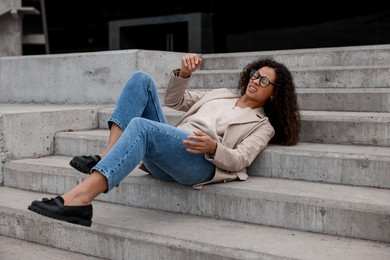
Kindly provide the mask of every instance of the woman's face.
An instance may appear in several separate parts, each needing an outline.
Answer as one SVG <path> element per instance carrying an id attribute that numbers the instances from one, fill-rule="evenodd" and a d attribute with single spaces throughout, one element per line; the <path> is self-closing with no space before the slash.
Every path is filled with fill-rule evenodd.
<path id="1" fill-rule="evenodd" d="M 247 86 L 246 93 L 247 97 L 248 97 L 260 105 L 258 107 L 262 107 L 269 98 L 273 95 L 274 85 L 276 78 L 276 73 L 274 69 L 270 67 L 263 67 L 258 70 L 251 73 L 251 77 L 249 81 Z"/>

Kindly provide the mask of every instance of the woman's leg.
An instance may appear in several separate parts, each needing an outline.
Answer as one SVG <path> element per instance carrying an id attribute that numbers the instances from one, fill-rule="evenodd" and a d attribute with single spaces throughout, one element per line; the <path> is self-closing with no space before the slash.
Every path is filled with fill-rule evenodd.
<path id="1" fill-rule="evenodd" d="M 70 162 L 70 165 L 77 170 L 87 174 L 91 174 L 91 168 L 99 162 L 115 144 L 121 136 L 124 130 L 132 118 L 137 117 L 142 117 L 162 123 L 168 123 L 164 115 L 156 87 L 150 75 L 144 72 L 134 72 L 126 83 L 119 96 L 116 105 L 112 114 L 108 120 L 108 124 L 110 129 L 110 133 L 107 147 L 102 153 L 92 156 L 74 156 Z"/>
<path id="2" fill-rule="evenodd" d="M 65 203 L 63 204 L 66 206 L 70 206 L 89 205 L 94 199 L 96 197 L 107 189 L 108 185 L 107 184 L 107 180 L 104 176 L 99 173 L 95 171 L 82 182 L 69 191 L 62 195 Z"/>
<path id="3" fill-rule="evenodd" d="M 126 83 L 119 96 L 116 105 L 112 114 L 108 120 L 108 124 L 110 129 L 110 134 L 107 148 L 100 155 L 100 157 L 104 157 L 120 137 L 132 118 L 137 117 L 142 117 L 163 123 L 167 123 L 167 121 L 162 108 L 156 87 L 150 75 L 144 72 L 134 72 Z"/>
<path id="4" fill-rule="evenodd" d="M 116 144 L 106 155 L 93 169 L 93 173 L 83 182 L 69 192 L 64 195 L 65 205 L 85 205 L 90 204 L 95 197 L 101 193 L 109 191 L 128 175 L 143 160 L 146 166 L 156 178 L 167 181 L 175 181 L 184 185 L 191 185 L 212 179 L 215 172 L 215 166 L 204 158 L 204 154 L 194 154 L 187 152 L 185 147 L 182 142 L 188 137 L 188 133 L 169 125 L 142 118 L 133 118 Z"/>
<path id="5" fill-rule="evenodd" d="M 124 178 L 142 161 L 146 162 L 146 167 L 148 167 L 148 162 L 152 162 L 156 165 L 174 180 L 185 185 L 192 185 L 198 182 L 204 178 L 209 179 L 213 177 L 215 170 L 215 166 L 210 162 L 205 159 L 203 154 L 192 154 L 187 152 L 182 142 L 188 138 L 188 133 L 169 125 L 142 118 L 133 118 L 125 130 L 122 136 L 111 150 L 107 154 L 93 169 L 98 171 L 104 175 L 108 181 L 108 191 L 117 185 Z M 148 170 L 153 171 L 153 169 Z"/>
<path id="6" fill-rule="evenodd" d="M 103 158 L 114 145 L 116 143 L 123 133 L 123 131 L 119 126 L 114 123 L 112 123 L 110 127 L 110 132 L 109 136 L 108 145 L 105 150 L 101 153 L 99 154 L 100 158 Z"/>
<path id="7" fill-rule="evenodd" d="M 162 110 L 156 88 L 150 76 L 145 73 L 137 72 L 129 79 L 119 98 L 113 113 L 109 120 L 110 134 L 109 147 L 102 159 L 93 158 L 93 164 L 98 163 L 91 175 L 75 187 L 61 196 L 49 200 L 45 198 L 40 201 L 33 201 L 28 209 L 43 215 L 53 218 L 81 225 L 90 226 L 92 222 L 92 207 L 91 202 L 100 194 L 109 190 L 125 177 L 139 164 L 146 152 L 150 150 L 150 147 L 157 147 L 154 145 L 149 145 L 150 142 L 156 142 L 156 138 L 148 138 L 150 134 L 158 130 L 161 127 L 155 125 L 153 126 L 138 122 L 152 122 L 161 126 L 168 126 L 174 129 L 174 127 L 168 125 Z M 82 156 L 72 158 L 72 160 L 70 164 L 77 169 L 88 174 L 86 165 L 72 164 L 75 159 L 80 159 L 82 163 L 86 163 Z M 134 122 L 130 126 L 128 122 Z M 86 162 L 90 164 L 91 160 Z M 124 133 L 122 129 L 126 129 Z"/>

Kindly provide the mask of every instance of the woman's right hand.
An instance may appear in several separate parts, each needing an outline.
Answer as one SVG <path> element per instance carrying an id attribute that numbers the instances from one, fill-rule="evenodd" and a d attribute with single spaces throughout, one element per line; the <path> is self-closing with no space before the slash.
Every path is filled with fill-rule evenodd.
<path id="1" fill-rule="evenodd" d="M 200 68 L 200 66 L 202 62 L 202 60 L 200 56 L 194 53 L 187 53 L 189 54 L 184 54 L 181 59 L 181 68 L 179 74 L 180 77 L 187 78 L 195 71 Z"/>

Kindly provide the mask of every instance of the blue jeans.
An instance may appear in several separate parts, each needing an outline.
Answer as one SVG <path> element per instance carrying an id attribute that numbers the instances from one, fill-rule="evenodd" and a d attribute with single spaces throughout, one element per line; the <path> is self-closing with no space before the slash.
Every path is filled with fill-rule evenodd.
<path id="1" fill-rule="evenodd" d="M 167 181 L 174 181 L 184 185 L 192 185 L 212 179 L 215 172 L 215 165 L 205 159 L 204 154 L 192 154 L 186 151 L 186 147 L 181 143 L 191 134 L 168 124 L 162 109 L 156 87 L 151 77 L 147 73 L 141 72 L 134 72 L 125 85 L 118 99 L 113 112 L 108 121 L 109 128 L 114 123 L 120 127 L 124 132 L 117 142 L 112 148 L 99 162 L 93 169 L 98 171 L 108 179 L 108 188 L 105 192 L 109 191 L 128 175 L 142 162 L 148 170 L 150 174 L 160 180 Z"/>

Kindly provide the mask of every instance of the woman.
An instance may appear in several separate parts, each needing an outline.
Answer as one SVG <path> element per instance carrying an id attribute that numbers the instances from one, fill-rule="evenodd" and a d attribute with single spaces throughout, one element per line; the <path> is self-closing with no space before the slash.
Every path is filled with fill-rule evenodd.
<path id="1" fill-rule="evenodd" d="M 163 181 L 173 181 L 199 189 L 205 184 L 236 180 L 247 180 L 246 169 L 266 146 L 270 142 L 287 145 L 297 144 L 300 127 L 300 120 L 294 83 L 290 71 L 282 64 L 270 59 L 259 59 L 245 66 L 241 73 L 238 85 L 240 95 L 234 94 L 225 88 L 199 92 L 186 90 L 191 74 L 201 66 L 202 60 L 197 54 L 190 53 L 182 56 L 181 68 L 173 71 L 165 92 L 164 101 L 166 106 L 187 112 L 174 126 L 168 124 L 161 107 L 157 91 L 152 78 L 144 72 L 137 72 L 132 75 L 121 92 L 113 112 L 108 121 L 110 132 L 108 148 L 101 154 L 94 156 L 76 156 L 69 163 L 77 169 L 91 175 L 64 195 L 49 199 L 45 198 L 41 201 L 33 201 L 28 208 L 33 211 L 49 217 L 87 226 L 92 226 L 92 202 L 99 194 L 108 192 L 117 185 L 138 165 L 142 162 L 141 168 L 147 171 L 156 178 Z"/>

